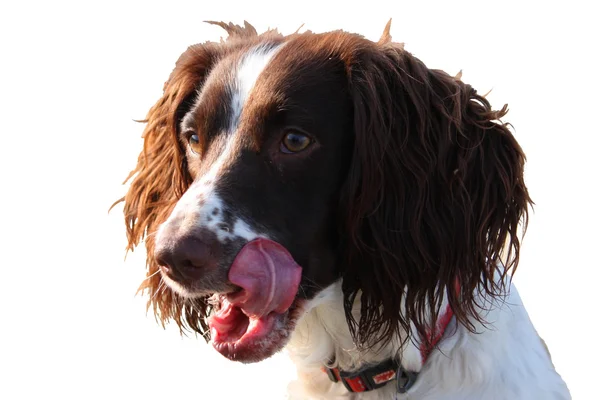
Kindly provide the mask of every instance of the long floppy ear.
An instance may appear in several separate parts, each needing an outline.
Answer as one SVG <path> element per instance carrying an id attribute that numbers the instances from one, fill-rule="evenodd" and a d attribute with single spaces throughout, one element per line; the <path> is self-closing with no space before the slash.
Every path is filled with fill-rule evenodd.
<path id="1" fill-rule="evenodd" d="M 203 316 L 206 312 L 207 306 L 203 300 L 185 302 L 167 287 L 163 281 L 154 256 L 154 235 L 160 224 L 166 220 L 177 201 L 191 184 L 191 178 L 188 171 L 182 146 L 177 136 L 180 119 L 192 105 L 198 89 L 211 66 L 216 48 L 212 43 L 191 46 L 180 57 L 164 88 L 164 94 L 149 111 L 145 121 L 146 125 L 143 135 L 144 143 L 135 168 L 125 181 L 132 180 L 124 199 L 124 213 L 127 230 L 128 250 L 132 250 L 145 238 L 147 254 L 147 276 L 138 290 L 149 292 L 148 308 L 152 307 L 156 317 L 163 325 L 172 318 L 182 330 L 186 326 L 201 333 L 206 328 Z"/>
<path id="2" fill-rule="evenodd" d="M 386 37 L 381 43 L 365 47 L 356 55 L 351 70 L 351 94 L 354 106 L 354 150 L 349 174 L 343 192 L 341 208 L 346 213 L 342 228 L 348 238 L 343 248 L 345 267 L 343 281 L 346 315 L 357 344 L 372 346 L 402 332 L 411 332 L 410 323 L 414 323 L 421 337 L 433 327 L 445 294 L 458 321 L 474 331 L 473 319 L 483 322 L 476 293 L 499 296 L 506 292 L 505 279 L 518 263 L 520 245 L 518 227 L 521 220 L 526 224 L 530 200 L 523 176 L 525 156 L 507 126 L 497 121 L 507 113 L 506 105 L 498 112 L 470 86 L 439 70 L 432 70 Z M 357 295 L 361 298 L 361 317 L 357 322 L 350 312 Z"/>

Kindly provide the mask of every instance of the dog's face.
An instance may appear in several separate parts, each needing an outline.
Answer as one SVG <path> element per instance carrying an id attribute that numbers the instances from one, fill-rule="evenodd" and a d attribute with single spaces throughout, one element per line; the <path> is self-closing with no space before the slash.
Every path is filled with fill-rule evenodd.
<path id="1" fill-rule="evenodd" d="M 193 96 L 189 109 L 182 110 L 178 133 L 192 182 L 156 235 L 155 255 L 165 282 L 182 296 L 194 298 L 214 294 L 219 310 L 209 321 L 215 347 L 228 357 L 243 361 L 262 360 L 282 347 L 295 321 L 294 311 L 298 302 L 311 297 L 338 278 L 336 248 L 339 243 L 336 220 L 339 192 L 347 167 L 352 140 L 352 112 L 343 63 L 319 53 L 323 49 L 306 49 L 300 54 L 297 46 L 277 41 L 265 41 L 221 55 Z"/>
<path id="2" fill-rule="evenodd" d="M 348 325 L 358 345 L 388 340 L 400 331 L 411 332 L 411 323 L 421 335 L 436 322 L 426 318 L 436 315 L 442 296 L 447 297 L 458 321 L 468 326 L 470 317 L 477 319 L 473 294 L 483 277 L 490 295 L 502 294 L 503 287 L 496 286 L 498 262 L 506 266 L 498 273 L 505 274 L 518 262 L 519 241 L 516 228 L 530 201 L 523 180 L 524 154 L 506 127 L 495 122 L 505 111 L 492 111 L 488 102 L 467 85 L 441 71 L 430 70 L 398 44 L 391 43 L 388 26 L 378 44 L 345 32 L 295 34 L 284 37 L 273 31 L 258 36 L 254 28 L 218 23 L 231 34 L 227 42 L 191 46 L 179 59 L 161 98 L 149 112 L 142 151 L 128 192 L 124 199 L 130 249 L 145 237 L 148 254 L 148 277 L 143 284 L 158 317 L 211 336 L 215 348 L 228 358 L 245 362 L 264 360 L 283 347 L 312 297 L 341 278 Z M 361 314 L 356 320 L 349 310 L 360 293 Z"/>

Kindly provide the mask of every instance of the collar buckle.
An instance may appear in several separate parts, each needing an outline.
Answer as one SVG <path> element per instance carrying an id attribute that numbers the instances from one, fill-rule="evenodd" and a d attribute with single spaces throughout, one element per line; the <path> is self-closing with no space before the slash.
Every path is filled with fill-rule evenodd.
<path id="1" fill-rule="evenodd" d="M 396 373 L 396 391 L 399 393 L 406 393 L 413 385 L 416 381 L 418 376 L 417 372 L 408 371 L 400 366 Z"/>

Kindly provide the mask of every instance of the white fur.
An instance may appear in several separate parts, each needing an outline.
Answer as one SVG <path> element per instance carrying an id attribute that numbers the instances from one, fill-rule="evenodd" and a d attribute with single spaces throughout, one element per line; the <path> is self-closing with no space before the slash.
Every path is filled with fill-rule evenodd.
<path id="1" fill-rule="evenodd" d="M 501 302 L 495 300 L 486 316 L 489 325 L 485 327 L 475 322 L 478 334 L 473 334 L 453 319 L 439 345 L 422 366 L 418 347 L 411 342 L 401 349 L 399 339 L 387 344 L 379 353 L 358 351 L 353 343 L 344 317 L 341 286 L 339 282 L 326 289 L 306 306 L 307 312 L 299 322 L 288 346 L 288 351 L 298 370 L 298 380 L 291 383 L 289 389 L 289 399 L 389 399 L 492 400 L 571 399 L 568 389 L 553 366 L 548 353 L 530 321 L 516 288 L 512 285 L 509 295 Z M 336 358 L 336 365 L 345 370 L 354 370 L 367 363 L 384 361 L 396 354 L 401 354 L 401 363 L 407 370 L 420 371 L 416 384 L 405 394 L 395 393 L 395 380 L 382 388 L 369 392 L 351 393 L 340 383 L 333 384 L 319 368 L 326 364 L 333 354 Z M 358 313 L 358 299 L 354 311 Z"/>
<path id="2" fill-rule="evenodd" d="M 245 103 L 258 78 L 271 59 L 280 50 L 281 45 L 273 47 L 261 45 L 254 48 L 244 56 L 236 72 L 236 76 L 234 82 L 234 90 L 232 98 L 232 108 L 233 112 L 231 118 L 232 131 L 235 131 Z"/>

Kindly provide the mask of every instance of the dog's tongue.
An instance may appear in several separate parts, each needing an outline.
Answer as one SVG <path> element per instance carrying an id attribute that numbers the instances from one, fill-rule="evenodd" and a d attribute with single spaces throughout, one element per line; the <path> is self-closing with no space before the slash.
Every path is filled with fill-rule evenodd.
<path id="1" fill-rule="evenodd" d="M 236 257 L 230 269 L 228 277 L 231 283 L 241 288 L 239 292 L 226 296 L 221 309 L 208 320 L 214 335 L 213 340 L 231 342 L 241 340 L 250 341 L 267 335 L 273 327 L 275 314 L 283 314 L 290 308 L 297 293 L 301 277 L 301 268 L 294 260 L 286 248 L 275 242 L 261 238 L 248 243 L 242 249 Z"/>
<path id="2" fill-rule="evenodd" d="M 283 313 L 290 307 L 295 297 L 301 277 L 301 268 L 284 247 L 277 243 L 266 239 L 258 239 L 246 244 L 238 254 L 231 267 L 228 276 L 231 283 L 243 289 L 234 295 L 229 296 L 228 300 L 233 304 L 241 308 L 248 315 L 259 317 L 269 314 L 270 312 Z"/>

